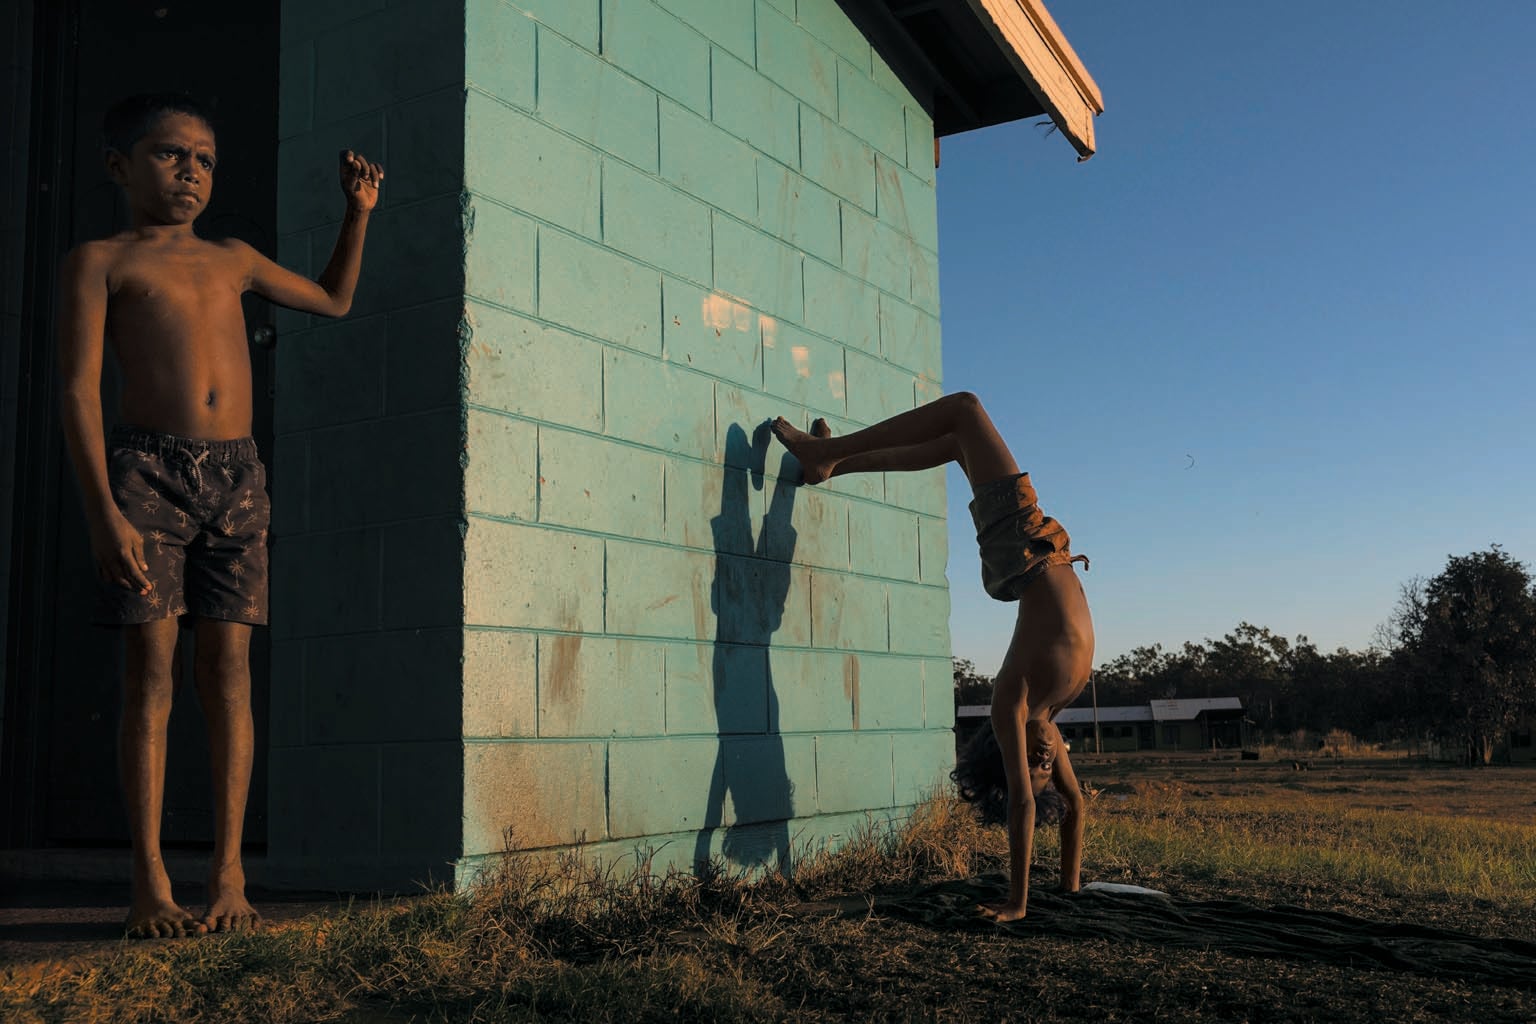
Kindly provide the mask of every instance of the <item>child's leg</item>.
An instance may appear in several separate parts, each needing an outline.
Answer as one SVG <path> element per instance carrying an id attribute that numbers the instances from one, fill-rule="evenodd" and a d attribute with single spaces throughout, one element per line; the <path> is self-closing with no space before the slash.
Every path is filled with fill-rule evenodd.
<path id="1" fill-rule="evenodd" d="M 240 931 L 254 927 L 260 917 L 246 900 L 241 851 L 244 818 L 254 755 L 254 731 L 250 692 L 249 648 L 251 627 L 243 623 L 198 619 L 196 629 L 196 682 L 209 736 L 214 802 L 215 842 L 208 884 L 208 906 L 203 922 L 211 932 Z"/>
<path id="2" fill-rule="evenodd" d="M 167 727 L 174 691 L 172 671 L 177 639 L 177 619 L 169 618 L 124 627 L 125 647 L 124 697 L 119 738 L 119 764 L 132 842 L 131 904 L 125 930 L 131 938 L 170 938 L 205 932 L 204 924 L 174 902 L 160 844 L 167 745 Z"/>
<path id="3" fill-rule="evenodd" d="M 977 397 L 968 391 L 950 395 L 842 437 L 819 437 L 802 432 L 780 417 L 771 425 L 775 434 L 800 462 L 806 483 L 819 483 L 838 472 L 839 462 L 872 453 L 912 449 L 916 451 L 863 460 L 842 473 L 888 469 L 928 468 L 951 460 L 960 461 L 973 487 L 1019 473 L 1017 464 Z"/>

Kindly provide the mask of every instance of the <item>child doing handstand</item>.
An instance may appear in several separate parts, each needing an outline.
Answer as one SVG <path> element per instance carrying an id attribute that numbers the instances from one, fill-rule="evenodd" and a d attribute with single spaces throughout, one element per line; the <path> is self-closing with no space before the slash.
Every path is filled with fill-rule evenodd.
<path id="1" fill-rule="evenodd" d="M 973 487 L 970 509 L 977 528 L 986 591 L 995 599 L 1019 602 L 1017 621 L 1007 654 L 994 682 L 991 722 L 1006 781 L 1006 819 L 1010 853 L 1010 886 L 1007 901 L 983 906 L 984 912 L 1002 922 L 1025 917 L 1037 800 L 1050 785 L 1065 803 L 1061 824 L 1061 887 L 1070 892 L 1078 891 L 1085 805 L 1063 741 L 1051 719 L 1081 693 L 1091 669 L 1095 638 L 1087 601 L 1071 563 L 1087 559 L 1071 555 L 1066 530 L 1038 509 L 1035 492 L 974 393 L 957 393 L 845 436 L 834 437 L 821 419 L 809 435 L 779 417 L 772 431 L 799 461 L 807 485 L 848 473 L 916 471 L 957 462 Z M 977 775 L 961 761 L 962 794 L 986 796 L 966 780 Z"/>
<path id="2" fill-rule="evenodd" d="M 61 272 L 59 338 L 64 433 L 80 488 L 101 588 L 101 620 L 124 628 L 125 670 L 119 761 L 132 841 L 131 905 L 125 928 L 130 937 L 166 937 L 252 928 L 260 918 L 246 899 L 240 842 L 254 751 L 248 652 L 252 626 L 267 622 L 267 537 L 269 509 L 265 472 L 252 439 L 252 370 L 240 297 L 249 290 L 279 305 L 329 317 L 348 313 L 359 275 L 366 225 L 377 200 L 383 169 L 348 150 L 340 155 L 340 180 L 347 208 L 331 260 L 315 282 L 284 269 L 242 241 L 200 239 L 192 225 L 208 204 L 218 163 L 214 130 L 205 109 L 185 95 L 134 96 L 114 106 L 103 119 L 107 168 L 125 194 L 131 225 L 112 237 L 81 244 L 66 257 Z M 172 670 L 180 618 L 195 630 L 195 680 L 210 739 L 215 831 L 206 911 L 199 919 L 176 904 L 159 846 L 169 717 L 173 694 Z M 121 422 L 106 439 L 101 396 L 103 352 L 109 344 L 121 369 Z"/>

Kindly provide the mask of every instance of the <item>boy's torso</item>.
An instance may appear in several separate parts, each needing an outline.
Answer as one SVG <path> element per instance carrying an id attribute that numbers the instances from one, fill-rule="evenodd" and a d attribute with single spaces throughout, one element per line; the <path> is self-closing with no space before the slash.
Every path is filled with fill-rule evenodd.
<path id="1" fill-rule="evenodd" d="M 96 242 L 106 266 L 107 303 L 105 332 L 122 370 L 121 421 L 139 428 L 188 438 L 223 440 L 248 436 L 252 425 L 251 367 L 241 297 L 248 285 L 249 266 L 237 247 L 194 238 L 140 240 L 130 234 Z"/>

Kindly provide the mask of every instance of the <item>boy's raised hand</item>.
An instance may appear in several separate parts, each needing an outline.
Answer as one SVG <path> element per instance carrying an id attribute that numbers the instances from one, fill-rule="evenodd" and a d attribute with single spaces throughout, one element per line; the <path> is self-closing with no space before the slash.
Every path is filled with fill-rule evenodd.
<path id="1" fill-rule="evenodd" d="M 349 205 L 354 210 L 360 212 L 371 211 L 377 204 L 378 194 L 384 175 L 382 166 L 368 161 L 365 157 L 350 150 L 343 150 L 340 154 L 340 183 Z"/>

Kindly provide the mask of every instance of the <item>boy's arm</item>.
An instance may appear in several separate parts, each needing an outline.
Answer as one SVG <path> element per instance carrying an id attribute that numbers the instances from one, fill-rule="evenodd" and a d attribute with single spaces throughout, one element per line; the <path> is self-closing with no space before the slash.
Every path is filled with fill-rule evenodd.
<path id="1" fill-rule="evenodd" d="M 1060 828 L 1061 862 L 1060 886 L 1064 892 L 1077 892 L 1080 887 L 1082 845 L 1085 820 L 1085 801 L 1067 751 L 1064 747 L 1054 763 L 1052 785 L 1063 796 L 1067 809 Z"/>
<path id="2" fill-rule="evenodd" d="M 347 200 L 347 207 L 335 247 L 326 267 L 316 280 L 312 281 L 282 267 L 255 250 L 245 246 L 251 260 L 249 288 L 270 301 L 301 311 L 327 316 L 343 316 L 349 311 L 360 273 L 365 234 L 369 215 L 377 203 L 383 172 L 381 167 L 350 151 L 342 151 L 340 158 L 341 186 Z"/>
<path id="3" fill-rule="evenodd" d="M 108 581 L 146 594 L 150 589 L 141 535 L 127 522 L 113 500 L 107 474 L 103 417 L 100 391 L 108 295 L 105 259 L 97 248 L 87 245 L 76 249 L 65 259 L 61 272 L 58 341 L 61 381 L 61 413 L 66 443 L 82 494 L 91 543 L 99 574 Z"/>

